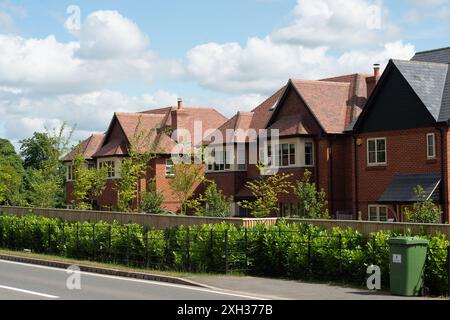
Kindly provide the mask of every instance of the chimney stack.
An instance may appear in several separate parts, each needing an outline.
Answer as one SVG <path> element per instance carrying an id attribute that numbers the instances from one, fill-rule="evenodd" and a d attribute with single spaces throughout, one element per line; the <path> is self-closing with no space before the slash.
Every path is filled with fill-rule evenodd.
<path id="1" fill-rule="evenodd" d="M 178 99 L 177 108 L 178 110 L 182 110 L 183 108 L 183 99 L 181 98 Z"/>
<path id="2" fill-rule="evenodd" d="M 380 64 L 374 64 L 374 76 L 375 78 L 379 78 L 380 76 Z"/>

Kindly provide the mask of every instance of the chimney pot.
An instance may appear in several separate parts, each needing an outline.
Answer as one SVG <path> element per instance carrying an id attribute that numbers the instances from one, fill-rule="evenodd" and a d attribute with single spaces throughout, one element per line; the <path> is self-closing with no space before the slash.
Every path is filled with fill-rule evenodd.
<path id="1" fill-rule="evenodd" d="M 184 99 L 180 98 L 178 100 L 177 106 L 178 110 L 184 109 L 183 108 L 183 100 Z"/>
<path id="2" fill-rule="evenodd" d="M 374 77 L 380 77 L 380 64 L 374 64 Z"/>

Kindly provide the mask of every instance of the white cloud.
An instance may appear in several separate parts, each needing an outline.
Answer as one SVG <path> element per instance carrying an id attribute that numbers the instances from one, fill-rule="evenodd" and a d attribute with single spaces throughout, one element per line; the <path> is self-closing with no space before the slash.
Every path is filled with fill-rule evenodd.
<path id="1" fill-rule="evenodd" d="M 210 43 L 194 47 L 187 54 L 187 72 L 203 86 L 215 90 L 232 93 L 259 93 L 269 94 L 278 88 L 290 78 L 313 79 L 358 72 L 370 72 L 374 63 L 385 64 L 389 58 L 410 59 L 414 53 L 414 47 L 410 44 L 404 44 L 395 25 L 388 21 L 387 11 L 380 2 L 373 2 L 365 0 L 299 0 L 292 13 L 293 19 L 290 24 L 275 30 L 264 38 L 249 38 L 243 47 L 237 43 Z M 380 14 L 379 26 L 376 18 L 369 14 Z"/>
<path id="2" fill-rule="evenodd" d="M 6 138 L 18 140 L 31 136 L 34 132 L 58 127 L 65 121 L 71 127 L 76 126 L 74 137 L 75 141 L 88 136 L 93 132 L 102 132 L 106 130 L 114 112 L 129 112 L 142 111 L 165 105 L 174 105 L 177 98 L 176 94 L 164 91 L 158 91 L 152 94 L 146 94 L 138 96 L 130 96 L 117 91 L 105 90 L 79 94 L 72 94 L 44 97 L 26 97 L 19 93 L 0 90 L 0 126 L 5 132 Z"/>
<path id="3" fill-rule="evenodd" d="M 381 3 L 365 0 L 299 0 L 293 11 L 294 19 L 289 25 L 274 31 L 271 35 L 272 40 L 276 42 L 284 42 L 308 46 L 332 46 L 335 48 L 373 47 L 386 42 L 398 40 L 399 34 L 399 30 L 388 19 L 387 12 Z"/>
<path id="4" fill-rule="evenodd" d="M 80 47 L 76 55 L 84 59 L 115 59 L 119 58 L 132 59 L 138 57 L 148 49 L 149 39 L 139 28 L 134 22 L 126 18 L 116 11 L 96 11 L 88 16 L 84 22 L 80 30 L 74 34 L 80 39 Z"/>

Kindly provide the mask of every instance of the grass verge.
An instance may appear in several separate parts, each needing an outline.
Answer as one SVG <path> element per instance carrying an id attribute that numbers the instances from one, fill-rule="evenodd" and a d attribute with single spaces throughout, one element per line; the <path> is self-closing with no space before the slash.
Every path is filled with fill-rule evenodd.
<path id="1" fill-rule="evenodd" d="M 95 262 L 87 260 L 79 260 L 65 257 L 41 254 L 24 252 L 22 251 L 13 251 L 2 249 L 0 249 L 0 254 L 22 257 L 53 261 L 58 262 L 69 263 L 75 265 L 80 265 L 103 268 L 121 270 L 119 271 L 136 272 L 142 272 L 151 274 L 156 275 L 176 277 L 182 278 L 197 277 L 215 277 L 219 276 L 226 277 L 226 275 L 222 274 L 196 273 L 185 272 L 171 271 L 165 271 L 152 269 L 142 268 L 128 267 L 123 265 L 110 263 L 105 263 Z M 239 273 L 233 273 L 232 276 L 244 276 L 243 274 Z"/>

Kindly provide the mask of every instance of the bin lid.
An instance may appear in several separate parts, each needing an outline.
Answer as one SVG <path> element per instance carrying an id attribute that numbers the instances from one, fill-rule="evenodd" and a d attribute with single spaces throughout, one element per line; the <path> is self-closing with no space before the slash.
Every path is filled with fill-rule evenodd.
<path id="1" fill-rule="evenodd" d="M 395 238 L 390 238 L 387 242 L 389 243 L 387 244 L 404 245 L 425 245 L 429 243 L 429 240 L 424 239 L 416 237 L 393 237 Z"/>

